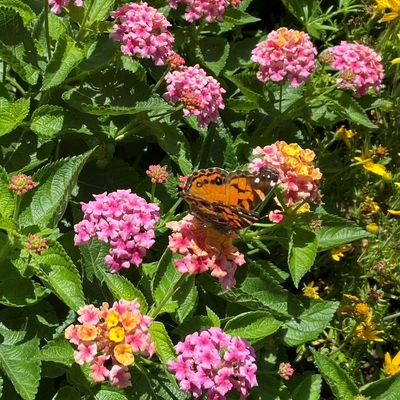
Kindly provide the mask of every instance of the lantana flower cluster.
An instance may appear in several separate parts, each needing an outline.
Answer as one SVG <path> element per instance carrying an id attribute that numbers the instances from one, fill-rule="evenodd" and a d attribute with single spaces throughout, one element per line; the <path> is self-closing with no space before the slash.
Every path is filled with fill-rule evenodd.
<path id="1" fill-rule="evenodd" d="M 244 257 L 232 243 L 234 238 L 230 236 L 223 235 L 215 230 L 206 226 L 192 215 L 189 215 L 179 221 L 175 221 L 167 223 L 167 227 L 172 230 L 169 240 L 169 248 L 173 253 L 182 255 L 184 257 L 176 261 L 176 266 L 179 272 L 195 275 L 210 271 L 212 276 L 218 278 L 223 288 L 228 289 L 234 286 L 236 282 L 234 276 L 237 268 L 246 263 Z"/>
<path id="2" fill-rule="evenodd" d="M 247 399 L 252 388 L 258 385 L 256 376 L 257 368 L 255 361 L 255 354 L 253 348 L 243 339 L 232 337 L 224 332 L 219 328 L 211 328 L 200 333 L 194 333 L 187 336 L 183 342 L 179 342 L 175 347 L 178 356 L 177 361 L 169 363 L 169 370 L 173 372 L 180 383 L 180 388 L 187 393 L 191 393 L 196 399 L 207 394 L 207 399 L 220 400 L 225 400 L 229 392 L 233 390 L 239 391 L 242 399 Z"/>
<path id="3" fill-rule="evenodd" d="M 230 6 L 238 6 L 241 4 L 241 0 L 168 0 L 171 7 L 176 9 L 180 3 L 187 6 L 185 16 L 184 14 L 185 19 L 189 22 L 193 22 L 203 18 L 208 22 L 219 21 L 223 20 L 226 9 Z"/>
<path id="4" fill-rule="evenodd" d="M 198 120 L 201 126 L 205 126 L 212 122 L 216 122 L 219 116 L 219 111 L 225 107 L 222 95 L 226 92 L 217 80 L 207 74 L 199 65 L 188 67 L 184 66 L 179 69 L 167 74 L 165 78 L 168 85 L 167 90 L 164 96 L 169 101 L 173 103 L 181 102 L 184 107 L 183 111 L 185 116 L 195 116 Z"/>
<path id="5" fill-rule="evenodd" d="M 123 269 L 129 269 L 131 265 L 140 266 L 147 252 L 155 242 L 155 234 L 154 229 L 160 218 L 158 205 L 148 203 L 144 199 L 129 190 L 117 190 L 116 192 L 94 195 L 95 200 L 87 203 L 82 203 L 82 210 L 85 218 L 75 226 L 75 244 L 79 246 L 86 245 L 94 238 L 111 245 L 110 254 L 105 257 L 105 262 L 110 268 L 110 272 L 115 273 Z"/>
<path id="6" fill-rule="evenodd" d="M 296 143 L 287 144 L 285 141 L 279 141 L 274 144 L 262 148 L 258 147 L 253 150 L 253 156 L 254 158 L 249 167 L 250 171 L 254 173 L 259 173 L 263 168 L 268 167 L 275 169 L 279 174 L 280 183 L 285 192 L 287 206 L 292 206 L 301 201 L 305 201 L 313 203 L 320 203 L 321 199 L 319 188 L 322 175 L 319 169 L 314 166 L 315 153 L 309 149 L 303 149 Z M 275 216 L 270 215 L 270 219 L 274 222 L 279 222 L 283 217 L 278 219 L 279 214 L 275 213 Z"/>
<path id="7" fill-rule="evenodd" d="M 108 303 L 104 303 L 100 308 L 88 304 L 78 311 L 80 324 L 69 326 L 65 332 L 66 339 L 77 347 L 74 356 L 76 362 L 80 365 L 86 364 L 90 366 L 92 380 L 98 383 L 108 380 L 113 386 L 124 388 L 131 385 L 131 375 L 128 368 L 135 363 L 135 354 L 139 354 L 144 357 L 151 357 L 156 351 L 149 332 L 149 328 L 152 322 L 151 318 L 140 313 L 140 305 L 136 300 L 132 301 L 119 300 L 110 308 Z"/>
<path id="8" fill-rule="evenodd" d="M 339 72 L 339 77 L 336 83 L 342 88 L 352 90 L 357 98 L 365 95 L 371 90 L 378 92 L 382 89 L 382 81 L 384 77 L 384 70 L 381 61 L 381 56 L 376 53 L 372 48 L 358 43 L 349 43 L 343 40 L 341 44 L 328 49 L 329 57 L 325 57 L 331 66 Z"/>
<path id="9" fill-rule="evenodd" d="M 34 189 L 38 186 L 38 182 L 33 181 L 33 177 L 22 174 L 18 175 L 16 175 L 11 178 L 11 184 L 9 185 L 9 189 L 14 192 L 19 196 L 22 197 L 28 192 Z"/>
<path id="10" fill-rule="evenodd" d="M 144 1 L 139 3 L 129 3 L 124 5 L 110 15 L 117 21 L 114 27 L 115 32 L 112 36 L 113 40 L 122 42 L 121 49 L 123 54 L 140 58 L 153 60 L 156 65 L 166 65 L 169 54 L 172 52 L 172 48 L 174 41 L 174 36 L 167 30 L 171 25 L 165 17 L 154 8 L 150 6 Z"/>
<path id="11" fill-rule="evenodd" d="M 266 40 L 258 44 L 252 52 L 251 60 L 259 65 L 260 69 L 257 75 L 259 80 L 264 83 L 268 81 L 281 82 L 285 79 L 289 81 L 292 87 L 297 87 L 309 80 L 316 68 L 316 59 L 317 51 L 307 33 L 283 27 L 275 31 L 270 32 Z"/>
<path id="12" fill-rule="evenodd" d="M 48 0 L 48 2 L 51 8 L 51 11 L 56 14 L 60 14 L 61 13 L 63 8 L 65 8 L 69 7 L 71 0 Z M 74 0 L 74 2 L 75 6 L 79 7 L 83 7 L 84 3 L 83 0 Z"/>

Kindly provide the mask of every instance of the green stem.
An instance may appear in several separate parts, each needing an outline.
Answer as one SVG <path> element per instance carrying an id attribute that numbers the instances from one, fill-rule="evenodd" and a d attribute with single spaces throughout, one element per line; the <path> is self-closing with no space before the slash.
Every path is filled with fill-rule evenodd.
<path id="1" fill-rule="evenodd" d="M 162 300 L 156 307 L 152 309 L 148 315 L 152 318 L 155 319 L 158 315 L 162 309 L 167 303 L 176 293 L 181 287 L 181 284 L 186 280 L 187 274 L 182 274 L 176 283 L 172 286 L 170 288 Z"/>
<path id="2" fill-rule="evenodd" d="M 10 76 L 6 77 L 6 78 L 15 88 L 19 90 L 25 98 L 26 92 L 22 87 L 15 79 Z"/>
<path id="3" fill-rule="evenodd" d="M 97 0 L 92 0 L 89 5 L 88 9 L 85 13 L 78 33 L 77 42 L 78 44 L 84 37 L 86 32 L 85 27 L 88 17 L 93 7 Z"/>
<path id="4" fill-rule="evenodd" d="M 353 337 L 357 327 L 357 324 L 355 324 L 351 331 L 345 338 L 343 342 L 337 349 L 330 353 L 330 357 L 331 356 L 337 353 L 343 349 L 345 345 L 349 344 L 348 343 Z"/>
<path id="5" fill-rule="evenodd" d="M 400 317 L 400 312 L 398 312 L 387 316 L 383 318 L 383 321 L 386 321 L 397 318 L 398 317 Z"/>
<path id="6" fill-rule="evenodd" d="M 159 396 L 154 392 L 153 385 L 149 377 L 147 372 L 140 364 L 136 363 L 134 365 L 140 372 L 145 378 L 146 381 L 148 385 L 150 391 L 151 391 L 153 399 L 154 398 L 159 398 Z"/>
<path id="7" fill-rule="evenodd" d="M 2 76 L 2 83 L 5 84 L 6 80 L 7 64 L 3 59 L 2 63 L 3 67 Z"/>
<path id="8" fill-rule="evenodd" d="M 155 94 L 160 86 L 164 81 L 166 76 L 170 71 L 170 70 L 169 66 L 164 72 L 153 88 L 152 91 L 153 94 Z"/>
<path id="9" fill-rule="evenodd" d="M 47 56 L 48 62 L 51 58 L 51 42 L 49 32 L 49 7 L 48 0 L 43 0 L 44 2 L 44 18 L 45 32 L 47 51 Z"/>
<path id="10" fill-rule="evenodd" d="M 283 89 L 283 84 L 280 84 L 279 87 L 280 87 L 279 92 L 279 112 L 281 115 L 282 111 L 282 105 Z"/>
<path id="11" fill-rule="evenodd" d="M 18 220 L 20 211 L 20 207 L 22 198 L 21 197 L 17 195 L 15 201 L 15 203 L 13 215 L 13 219 L 17 225 L 18 227 Z"/>
<path id="12" fill-rule="evenodd" d="M 154 203 L 155 199 L 156 184 L 154 183 L 152 183 L 151 190 L 151 202 Z"/>

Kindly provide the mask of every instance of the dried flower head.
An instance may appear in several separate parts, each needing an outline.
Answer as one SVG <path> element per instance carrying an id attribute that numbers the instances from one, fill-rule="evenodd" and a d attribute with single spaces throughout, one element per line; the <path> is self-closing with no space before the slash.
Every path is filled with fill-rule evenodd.
<path id="1" fill-rule="evenodd" d="M 285 79 L 289 81 L 292 87 L 297 87 L 310 79 L 316 68 L 316 57 L 317 51 L 312 42 L 308 34 L 283 27 L 270 33 L 265 41 L 259 43 L 252 52 L 251 60 L 259 65 L 260 69 L 257 75 L 259 80 L 264 83 L 268 81 L 281 82 Z"/>

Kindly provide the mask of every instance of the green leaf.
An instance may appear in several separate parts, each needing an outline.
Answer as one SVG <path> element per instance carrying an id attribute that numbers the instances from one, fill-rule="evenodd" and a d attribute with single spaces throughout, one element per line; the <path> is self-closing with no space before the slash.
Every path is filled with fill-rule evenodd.
<path id="1" fill-rule="evenodd" d="M 214 74 L 218 76 L 224 68 L 226 63 L 229 56 L 230 47 L 229 43 L 225 38 L 213 37 L 205 37 L 199 40 L 199 44 L 201 52 L 202 57 L 205 64 Z"/>
<path id="2" fill-rule="evenodd" d="M 51 105 L 45 105 L 40 107 L 35 110 L 32 116 L 31 125 L 31 130 L 37 134 L 39 138 L 45 140 L 49 140 L 54 138 L 61 132 L 63 128 L 64 118 L 64 112 L 62 107 Z"/>
<path id="3" fill-rule="evenodd" d="M 208 318 L 212 321 L 214 327 L 221 327 L 221 323 L 220 319 L 216 313 L 207 306 L 206 307 L 207 314 Z"/>
<path id="4" fill-rule="evenodd" d="M 105 272 L 103 274 L 105 283 L 110 291 L 117 300 L 123 299 L 129 301 L 137 300 L 141 306 L 141 311 L 144 315 L 148 309 L 148 305 L 146 300 L 144 296 L 141 291 L 134 286 L 131 282 L 121 275 L 113 274 Z"/>
<path id="5" fill-rule="evenodd" d="M 371 234 L 350 221 L 335 215 L 329 214 L 322 210 L 317 210 L 317 214 L 323 223 L 322 228 L 317 231 L 316 235 L 318 242 L 318 251 L 324 251 L 361 239 L 371 237 Z"/>
<path id="6" fill-rule="evenodd" d="M 46 276 L 38 276 L 41 278 L 47 283 L 56 295 L 68 306 L 75 311 L 85 305 L 85 301 L 80 274 L 73 262 L 60 244 L 56 242 L 51 242 L 48 250 L 41 255 L 33 258 L 32 262 L 40 266 L 42 272 Z"/>
<path id="7" fill-rule="evenodd" d="M 174 300 L 176 299 L 178 306 L 176 313 L 177 319 L 180 324 L 194 312 L 197 305 L 198 299 L 198 293 L 197 288 L 195 284 L 195 279 L 193 275 L 187 279 L 182 285 L 180 289 L 177 294 L 173 296 Z"/>
<path id="8" fill-rule="evenodd" d="M 256 104 L 259 105 L 263 103 L 262 85 L 260 85 L 260 81 L 257 78 L 255 73 L 250 73 L 246 72 L 246 73 L 237 74 L 233 76 L 227 76 L 228 79 L 237 86 L 237 87 L 243 94 L 247 99 Z"/>
<path id="9" fill-rule="evenodd" d="M 231 7 L 226 10 L 224 17 L 224 21 L 221 24 L 221 31 L 223 32 L 232 29 L 233 27 L 243 25 L 260 21 L 260 18 L 255 17 L 243 11 L 238 8 Z"/>
<path id="10" fill-rule="evenodd" d="M 42 361 L 52 362 L 66 366 L 70 366 L 75 363 L 73 354 L 74 350 L 72 346 L 66 339 L 62 338 L 58 338 L 47 343 L 41 350 L 41 357 Z"/>
<path id="11" fill-rule="evenodd" d="M 345 118 L 348 119 L 356 124 L 363 126 L 370 129 L 377 129 L 377 126 L 371 122 L 366 113 L 356 100 L 349 94 L 344 91 L 336 91 L 333 96 L 335 102 L 338 106 L 336 111 Z"/>
<path id="12" fill-rule="evenodd" d="M 354 382 L 350 378 L 344 369 L 341 368 L 337 363 L 327 356 L 318 352 L 313 350 L 313 354 L 316 365 L 321 373 L 326 382 L 328 383 L 336 399 L 341 400 L 352 400 L 357 396 L 359 392 Z"/>
<path id="13" fill-rule="evenodd" d="M 23 2 L 19 0 L 2 0 L 0 4 L 0 7 L 5 8 L 12 9 L 18 13 L 21 17 L 25 26 L 31 22 L 36 18 L 36 14 L 33 11 L 28 5 Z"/>
<path id="14" fill-rule="evenodd" d="M 321 375 L 314 375 L 308 374 L 300 380 L 300 382 L 296 381 L 296 386 L 291 390 L 292 400 L 320 400 L 321 396 L 321 386 L 322 382 Z"/>
<path id="15" fill-rule="evenodd" d="M 22 209 L 20 216 L 20 224 L 24 227 L 32 225 L 37 225 L 41 227 L 54 227 L 62 217 L 67 206 L 69 198 L 76 184 L 78 176 L 82 169 L 94 150 L 92 150 L 79 156 L 63 159 L 47 165 L 35 173 L 33 177 L 34 181 L 39 182 L 39 186 L 34 192 L 32 196 L 32 200 L 23 202 Z"/>
<path id="16" fill-rule="evenodd" d="M 52 399 L 53 400 L 80 400 L 81 398 L 80 394 L 76 389 L 71 386 L 63 386 L 63 387 L 59 389 L 57 393 Z M 117 400 L 117 398 L 114 399 Z"/>
<path id="17" fill-rule="evenodd" d="M 94 23 L 100 21 L 104 21 L 110 16 L 110 12 L 114 9 L 115 0 L 85 0 L 85 13 L 87 13 L 87 25 L 90 26 Z"/>
<path id="18" fill-rule="evenodd" d="M 40 364 L 39 339 L 35 338 L 22 344 L 7 345 L 3 344 L 0 345 L 0 366 L 5 375 L 9 378 L 18 394 L 25 400 L 35 400 L 40 378 Z"/>
<path id="19" fill-rule="evenodd" d="M 22 124 L 24 119 L 28 116 L 30 107 L 30 99 L 20 99 L 14 102 L 10 102 L 3 98 L 0 98 L 0 136 L 4 135 L 12 131 Z"/>
<path id="20" fill-rule="evenodd" d="M 6 8 L 0 7 L 0 58 L 4 61 L 25 81 L 31 85 L 36 84 L 39 76 L 39 70 L 37 67 L 37 54 L 31 32 L 24 26 L 24 22 L 20 15 L 21 11 L 16 12 L 16 9 Z"/>
<path id="21" fill-rule="evenodd" d="M 159 322 L 153 322 L 150 327 L 149 331 L 155 346 L 157 355 L 163 363 L 165 365 L 167 365 L 168 361 L 175 360 L 176 356 L 175 352 L 174 347 L 170 338 L 163 323 Z"/>
<path id="22" fill-rule="evenodd" d="M 148 112 L 161 113 L 173 109 L 168 103 L 158 96 L 152 96 L 150 87 L 134 75 L 128 71 L 108 69 L 91 76 L 79 86 L 63 93 L 62 98 L 69 104 L 80 111 L 96 115 L 114 115 L 135 114 L 143 112 Z"/>
<path id="23" fill-rule="evenodd" d="M 129 400 L 127 399 L 129 398 L 122 394 L 111 390 L 103 389 L 102 389 L 94 396 L 95 400 Z"/>
<path id="24" fill-rule="evenodd" d="M 394 377 L 389 377 L 380 379 L 374 382 L 369 383 L 361 388 L 360 391 L 364 396 L 369 397 L 374 400 L 398 400 L 400 392 L 400 376 L 396 376 Z"/>
<path id="25" fill-rule="evenodd" d="M 275 319 L 270 313 L 263 311 L 253 311 L 240 314 L 228 321 L 224 330 L 231 335 L 245 339 L 253 343 L 263 339 L 271 335 L 275 332 L 282 326 L 282 322 Z"/>
<path id="26" fill-rule="evenodd" d="M 84 52 L 76 46 L 73 40 L 67 36 L 63 36 L 58 41 L 57 46 L 46 69 L 41 90 L 46 90 L 59 85 L 67 78 L 70 73 L 84 58 Z"/>
<path id="27" fill-rule="evenodd" d="M 314 263 L 318 247 L 318 241 L 314 233 L 305 229 L 299 228 L 295 228 L 291 235 L 289 244 L 288 263 L 292 279 L 296 288 L 297 288 L 302 277 L 310 270 Z"/>
<path id="28" fill-rule="evenodd" d="M 284 324 L 286 331 L 284 335 L 284 343 L 289 346 L 295 347 L 314 339 L 328 326 L 338 307 L 339 303 L 338 302 L 326 301 L 322 302 L 311 302 L 309 308 L 305 309 L 300 315 L 294 315 L 292 320 Z"/>
<path id="29" fill-rule="evenodd" d="M 9 185 L 10 183 L 8 177 L 7 172 L 0 164 L 0 214 L 2 218 L 6 219 L 12 217 L 14 209 L 15 197 L 9 189 Z"/>
<path id="30" fill-rule="evenodd" d="M 31 305 L 36 304 L 51 292 L 41 285 L 27 278 L 21 277 L 14 277 L 16 278 L 7 279 L 1 282 L 0 283 L 0 303 L 9 307 L 25 307 Z"/>

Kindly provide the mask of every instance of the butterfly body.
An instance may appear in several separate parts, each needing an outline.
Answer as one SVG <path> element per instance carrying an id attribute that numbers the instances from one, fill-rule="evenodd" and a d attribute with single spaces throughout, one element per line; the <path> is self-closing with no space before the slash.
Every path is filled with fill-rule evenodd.
<path id="1" fill-rule="evenodd" d="M 277 172 L 269 168 L 265 168 L 257 174 L 242 171 L 238 171 L 230 173 L 220 168 L 215 167 L 198 171 L 189 177 L 180 195 L 187 201 L 194 216 L 201 221 L 219 231 L 226 232 L 239 230 L 249 226 L 258 221 L 259 217 L 255 210 L 271 192 L 274 188 L 279 178 Z"/>

